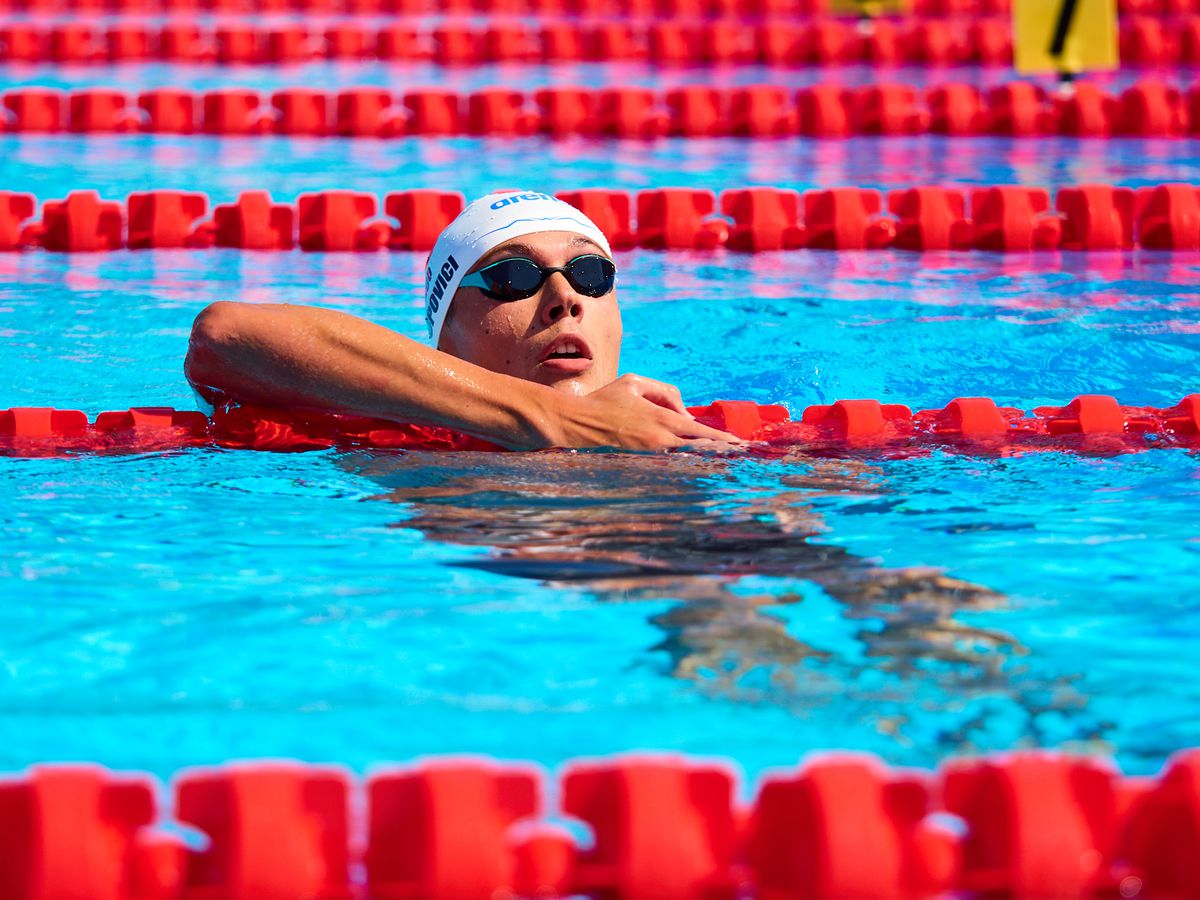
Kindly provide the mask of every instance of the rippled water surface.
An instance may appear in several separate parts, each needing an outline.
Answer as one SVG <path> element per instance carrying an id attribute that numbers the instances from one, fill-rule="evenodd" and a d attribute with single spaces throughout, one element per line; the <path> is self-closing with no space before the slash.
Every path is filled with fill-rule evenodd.
<path id="1" fill-rule="evenodd" d="M 820 747 L 868 748 L 895 762 L 929 764 L 946 754 L 1029 744 L 1112 751 L 1130 771 L 1154 771 L 1168 752 L 1200 741 L 1200 666 L 1190 649 L 1200 634 L 1200 465 L 1186 449 L 1105 458 L 1051 453 L 996 459 L 939 454 L 900 460 L 758 460 L 600 453 L 466 454 L 331 452 L 294 455 L 200 450 L 161 455 L 0 462 L 0 751 L 0 770 L 48 759 L 88 759 L 167 774 L 181 765 L 268 754 L 366 765 L 428 753 L 475 751 L 545 761 L 644 746 L 731 757 L 751 775 Z M 619 255 L 626 334 L 623 369 L 676 382 L 691 402 L 734 397 L 801 407 L 851 396 L 938 407 L 957 395 L 986 395 L 1025 409 L 1099 391 L 1131 403 L 1167 406 L 1200 387 L 1200 254 L 712 254 L 634 252 Z M 472 194 L 536 177 L 538 188 L 866 184 L 1116 181 L 1131 184 L 1195 178 L 1196 142 L 1063 142 L 901 140 L 655 143 L 232 141 L 136 137 L 20 139 L 0 136 L 0 182 L 50 198 L 87 185 L 115 197 L 147 186 L 204 189 L 220 201 L 247 187 L 268 187 L 283 199 L 316 187 L 453 187 Z M 102 409 L 193 402 L 180 368 L 191 320 L 211 300 L 318 303 L 361 314 L 416 338 L 422 331 L 418 256 L 159 252 L 69 257 L 38 252 L 0 255 L 0 404 Z"/>
<path id="2" fill-rule="evenodd" d="M 935 456 L 882 463 L 795 459 L 778 462 L 605 454 L 254 453 L 201 451 L 115 458 L 0 460 L 1 718 L 15 737 L 0 750 L 0 766 L 79 757 L 166 773 L 183 764 L 240 756 L 285 755 L 352 763 L 463 749 L 544 760 L 644 746 L 732 756 L 751 773 L 823 746 L 866 747 L 898 762 L 929 763 L 948 752 L 1029 744 L 1113 749 L 1129 769 L 1153 769 L 1170 750 L 1200 741 L 1195 640 L 1200 474 L 1194 454 L 1168 449 L 1108 459 L 1046 453 L 1006 460 Z M 1200 258 L 1149 254 L 1039 257 L 790 254 L 749 256 L 640 253 L 624 254 L 625 369 L 677 382 L 691 401 L 733 396 L 802 406 L 846 396 L 873 396 L 922 408 L 972 393 L 1027 407 L 1093 391 L 1115 393 L 1128 403 L 1168 405 L 1195 388 L 1200 355 L 1195 287 Z M 78 259 L 37 253 L 0 258 L 0 323 L 9 361 L 0 407 L 43 403 L 95 411 L 139 403 L 192 404 L 179 370 L 191 317 L 213 298 L 326 303 L 419 336 L 418 260 L 409 257 L 212 253 L 119 253 Z"/>

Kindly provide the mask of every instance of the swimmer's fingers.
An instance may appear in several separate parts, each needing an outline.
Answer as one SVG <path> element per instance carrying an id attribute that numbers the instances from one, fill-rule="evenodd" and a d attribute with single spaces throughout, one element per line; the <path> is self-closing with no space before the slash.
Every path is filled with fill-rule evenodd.
<path id="1" fill-rule="evenodd" d="M 732 434 L 704 424 L 694 419 L 690 415 L 680 416 L 676 414 L 670 416 L 671 421 L 667 425 L 673 430 L 677 437 L 683 439 L 681 443 L 689 445 L 699 441 L 710 441 L 733 446 L 741 446 L 748 443 Z"/>
<path id="2" fill-rule="evenodd" d="M 731 441 L 727 440 L 697 439 L 686 442 L 673 449 L 704 454 L 725 456 L 730 455 L 740 455 L 745 453 L 750 446 L 749 442 L 735 438 Z"/>
<path id="3" fill-rule="evenodd" d="M 691 419 L 678 388 L 670 384 L 641 376 L 630 374 L 621 377 L 620 381 L 625 381 L 638 394 L 651 402 Z"/>

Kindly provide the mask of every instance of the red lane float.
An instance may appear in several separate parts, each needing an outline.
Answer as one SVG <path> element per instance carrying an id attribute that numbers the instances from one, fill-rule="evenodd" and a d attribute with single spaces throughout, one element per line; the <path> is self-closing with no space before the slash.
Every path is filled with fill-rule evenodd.
<path id="1" fill-rule="evenodd" d="M 948 452 L 994 456 L 1049 451 L 1110 455 L 1167 447 L 1197 448 L 1200 435 L 1200 394 L 1191 394 L 1170 408 L 1125 407 L 1109 396 L 1083 395 L 1062 407 L 1039 407 L 1028 413 L 1015 408 L 999 407 L 988 398 L 957 398 L 942 408 L 913 412 L 906 406 L 863 399 L 807 407 L 796 421 L 783 406 L 763 406 L 741 401 L 721 401 L 691 410 L 698 420 L 756 443 L 751 452 L 769 457 L 795 452 L 834 456 L 846 454 L 888 458 L 921 455 L 937 449 Z M 219 409 L 211 420 L 199 412 L 152 407 L 100 413 L 91 424 L 81 411 L 40 408 L 0 409 L 0 454 L 14 456 L 139 452 L 204 447 L 290 452 L 354 447 L 444 451 L 490 451 L 502 449 L 493 444 L 440 427 L 413 425 L 363 417 L 297 412 L 251 405 Z"/>
<path id="2" fill-rule="evenodd" d="M 395 22 L 383 26 L 344 20 L 326 24 L 267 25 L 243 21 L 224 21 L 211 27 L 173 21 L 158 27 L 139 22 L 44 22 L 37 18 L 0 22 L 0 62 L 92 64 L 151 60 L 228 65 L 280 65 L 315 60 L 401 59 L 426 61 L 448 66 L 474 66 L 493 63 L 644 61 L 662 66 L 756 65 L 825 67 L 855 64 L 930 66 L 978 65 L 1012 67 L 1012 32 L 1006 15 L 923 17 L 875 20 L 867 29 L 851 18 L 819 17 L 805 20 L 786 16 L 760 21 L 720 20 L 702 12 L 690 19 L 656 18 L 655 4 L 650 1 L 643 20 L 568 19 L 532 24 L 510 19 L 479 26 L 451 19 L 430 28 Z M 1163 68 L 1195 64 L 1200 58 L 1200 10 L 1179 11 L 1173 19 L 1134 15 L 1120 23 L 1121 64 L 1128 67 Z"/>
<path id="3" fill-rule="evenodd" d="M 434 88 L 414 89 L 398 95 L 385 88 L 351 88 L 333 93 L 295 86 L 264 95 L 244 87 L 198 92 L 163 87 L 133 95 L 110 89 L 90 88 L 70 92 L 34 87 L 16 88 L 2 95 L 0 129 L 14 134 L 127 132 L 248 136 L 268 134 L 319 137 L 383 138 L 459 135 L 514 137 L 541 134 L 555 139 L 576 136 L 650 139 L 664 136 L 773 138 L 800 135 L 830 139 L 859 135 L 997 135 L 1032 138 L 1054 135 L 1102 137 L 1183 137 L 1200 133 L 1200 85 L 1185 91 L 1147 78 L 1114 95 L 1087 81 L 1077 84 L 1069 96 L 1053 96 L 1031 82 L 1012 82 L 981 92 L 970 84 L 950 83 L 919 90 L 909 85 L 882 83 L 856 88 L 821 83 L 792 92 L 772 84 L 720 89 L 693 85 L 661 92 L 647 87 L 615 86 L 595 88 L 559 86 L 528 92 L 489 87 L 469 94 Z"/>
<path id="4" fill-rule="evenodd" d="M 727 898 L 852 900 L 933 896 L 1078 897 L 1137 896 L 1183 898 L 1200 897 L 1200 750 L 1178 753 L 1156 777 L 1126 777 L 1102 759 L 1039 751 L 950 760 L 935 771 L 894 770 L 865 754 L 829 753 L 811 757 L 796 769 L 765 776 L 749 805 L 737 802 L 734 768 L 661 753 L 569 762 L 557 777 L 536 766 L 470 758 L 432 759 L 412 768 L 381 770 L 362 783 L 340 768 L 268 761 L 180 772 L 171 784 L 171 819 L 155 803 L 161 791 L 150 776 L 115 774 L 96 766 L 44 765 L 0 782 L 0 890 L 8 900 L 185 900 L 210 897 L 408 900 L 423 897 L 553 898 L 583 895 L 604 900 Z M 571 815 L 591 827 L 590 848 L 548 820 Z M 189 848 L 176 833 L 182 824 L 205 839 L 205 849 Z"/>
<path id="5" fill-rule="evenodd" d="M 772 17 L 829 17 L 854 18 L 846 13 L 833 10 L 828 0 L 444 0 L 438 4 L 430 0 L 4 0 L 0 9 L 39 15 L 74 12 L 132 14 L 213 12 L 223 14 L 262 14 L 294 12 L 306 14 L 357 16 L 470 15 L 494 15 L 557 18 L 570 17 L 617 17 L 643 19 L 654 17 L 689 20 L 708 18 L 754 21 Z M 1010 15 L 1010 0 L 915 0 L 910 4 L 912 16 L 963 19 Z M 1120 0 L 1122 15 L 1177 16 L 1200 11 L 1197 0 Z"/>
<path id="6" fill-rule="evenodd" d="M 718 195 L 702 189 L 664 188 L 632 193 L 599 189 L 560 192 L 557 196 L 587 213 L 608 236 L 614 248 L 714 250 L 723 246 L 736 251 L 897 249 L 919 251 L 972 249 L 1012 253 L 1052 250 L 1200 250 L 1200 186 L 1169 184 L 1132 190 L 1103 184 L 1061 188 L 1053 205 L 1047 190 L 1022 186 L 979 187 L 968 194 L 950 187 L 918 187 L 888 192 L 846 187 L 804 192 L 768 187 L 733 189 Z M 296 204 L 276 203 L 266 191 L 245 191 L 234 203 L 217 205 L 208 219 L 206 195 L 173 191 L 135 192 L 123 203 L 102 200 L 95 191 L 75 191 L 62 201 L 47 201 L 36 220 L 36 200 L 31 195 L 0 191 L 0 252 L 39 247 L 60 252 L 91 252 L 162 247 L 227 247 L 244 249 L 325 251 L 429 250 L 443 228 L 463 209 L 464 197 L 454 192 L 415 190 L 387 194 L 382 203 L 385 219 L 378 218 L 375 196 L 353 191 L 329 191 L 300 195 Z"/>

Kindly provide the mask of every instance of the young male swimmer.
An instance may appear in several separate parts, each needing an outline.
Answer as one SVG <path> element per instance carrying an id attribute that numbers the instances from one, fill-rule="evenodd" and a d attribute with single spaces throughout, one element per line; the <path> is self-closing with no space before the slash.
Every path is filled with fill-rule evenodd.
<path id="1" fill-rule="evenodd" d="M 194 324 L 184 370 L 190 382 L 208 402 L 244 402 L 322 410 L 446 427 L 514 449 L 607 447 L 657 451 L 705 441 L 738 442 L 735 437 L 697 422 L 688 414 L 676 387 L 632 374 L 617 377 L 622 328 L 615 287 L 616 273 L 607 239 L 591 220 L 567 203 L 536 192 L 502 192 L 476 199 L 441 233 L 430 256 L 426 274 L 426 322 L 434 349 L 347 313 L 310 307 L 216 302 L 201 312 Z"/>

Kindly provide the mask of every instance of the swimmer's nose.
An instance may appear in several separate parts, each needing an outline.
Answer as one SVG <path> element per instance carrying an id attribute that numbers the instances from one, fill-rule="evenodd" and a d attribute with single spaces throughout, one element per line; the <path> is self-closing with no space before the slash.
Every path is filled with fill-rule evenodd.
<path id="1" fill-rule="evenodd" d="M 561 272 L 552 273 L 543 285 L 541 311 L 543 323 L 549 325 L 568 317 L 578 320 L 582 318 L 584 306 L 582 297 L 574 290 Z"/>

